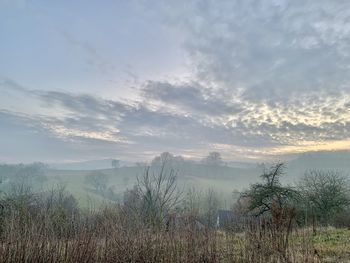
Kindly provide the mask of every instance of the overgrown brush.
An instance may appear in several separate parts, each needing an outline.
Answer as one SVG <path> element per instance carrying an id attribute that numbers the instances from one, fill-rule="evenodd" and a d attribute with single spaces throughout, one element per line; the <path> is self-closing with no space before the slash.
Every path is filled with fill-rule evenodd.
<path id="1" fill-rule="evenodd" d="M 286 228 L 289 221 L 285 221 L 282 215 L 276 215 L 276 218 L 269 221 L 251 221 L 247 223 L 242 234 L 208 228 L 198 229 L 195 224 L 189 224 L 184 227 L 170 230 L 163 228 L 153 228 L 139 222 L 132 222 L 123 208 L 115 205 L 109 205 L 96 211 L 84 211 L 72 209 L 63 204 L 66 199 L 63 192 L 59 195 L 53 192 L 45 199 L 46 203 L 38 197 L 34 198 L 35 202 L 18 207 L 12 207 L 3 215 L 3 229 L 0 242 L 0 262 L 103 262 L 247 262 L 318 262 L 306 238 L 293 228 Z M 57 223 L 62 224 L 62 228 L 57 228 Z M 273 220 L 282 220 L 278 222 Z"/>
<path id="2" fill-rule="evenodd" d="M 61 187 L 55 190 L 34 194 L 24 184 L 14 188 L 1 202 L 4 208 L 0 215 L 0 262 L 16 263 L 21 262 L 45 263 L 50 262 L 193 262 L 282 263 L 319 262 L 318 252 L 312 247 L 311 232 L 300 230 L 296 224 L 296 214 L 295 203 L 300 196 L 295 190 L 281 185 L 279 178 L 282 173 L 283 165 L 277 165 L 262 175 L 263 182 L 252 185 L 250 190 L 244 195 L 252 213 L 244 213 L 234 224 L 238 227 L 230 227 L 226 229 L 216 229 L 215 224 L 215 216 L 217 208 L 213 195 L 209 193 L 208 201 L 211 205 L 206 217 L 208 222 L 202 224 L 194 202 L 190 203 L 189 209 L 178 209 L 180 196 L 176 186 L 176 173 L 166 168 L 164 163 L 157 173 L 147 169 L 134 188 L 126 193 L 123 205 L 109 204 L 100 207 L 96 210 L 83 210 L 79 208 L 75 199 Z"/>

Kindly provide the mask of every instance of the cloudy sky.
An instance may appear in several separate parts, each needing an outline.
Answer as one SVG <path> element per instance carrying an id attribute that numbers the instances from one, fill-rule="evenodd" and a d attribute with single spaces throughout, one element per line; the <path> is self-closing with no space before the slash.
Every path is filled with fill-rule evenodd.
<path id="1" fill-rule="evenodd" d="M 272 0 L 260 1 L 256 0 L 150 1 L 117 0 L 89 1 L 0 0 L 0 162 L 71 161 L 110 158 L 129 160 L 149 159 L 160 152 L 166 151 L 192 158 L 199 158 L 214 150 L 220 151 L 227 160 L 251 161 L 287 158 L 301 152 L 350 149 L 350 2 L 346 0 Z"/>

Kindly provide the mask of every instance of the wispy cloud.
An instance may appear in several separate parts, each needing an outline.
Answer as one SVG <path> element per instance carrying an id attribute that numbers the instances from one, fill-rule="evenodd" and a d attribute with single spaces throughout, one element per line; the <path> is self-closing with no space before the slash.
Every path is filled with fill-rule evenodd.
<path id="1" fill-rule="evenodd" d="M 74 49 L 83 53 L 86 57 L 86 63 L 90 66 L 96 69 L 102 74 L 106 75 L 110 75 L 116 72 L 116 66 L 102 55 L 98 50 L 98 49 L 91 44 L 89 42 L 78 39 L 73 35 L 65 31 L 58 30 L 58 31 L 62 37 L 66 40 L 66 43 Z"/>

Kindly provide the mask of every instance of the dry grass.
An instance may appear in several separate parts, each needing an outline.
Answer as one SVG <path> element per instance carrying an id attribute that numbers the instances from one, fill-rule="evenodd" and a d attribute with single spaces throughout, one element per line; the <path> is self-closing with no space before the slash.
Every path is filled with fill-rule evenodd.
<path id="1" fill-rule="evenodd" d="M 300 229 L 293 224 L 288 214 L 278 213 L 271 219 L 257 221 L 246 223 L 241 233 L 212 229 L 198 229 L 195 224 L 189 224 L 185 227 L 170 230 L 163 227 L 152 228 L 132 218 L 124 209 L 114 205 L 109 205 L 94 211 L 82 211 L 76 208 L 70 197 L 61 192 L 53 192 L 50 196 L 43 198 L 36 198 L 32 196 L 26 195 L 11 201 L 1 215 L 0 256 L 0 262 L 16 263 L 23 262 L 43 263 L 56 262 L 194 262 L 236 262 L 240 263 L 271 262 L 282 263 L 345 262 L 349 258 L 350 230 L 321 230 L 317 236 L 312 236 L 312 232 L 307 229 Z"/>
<path id="2" fill-rule="evenodd" d="M 311 238 L 314 245 L 315 250 L 316 250 L 323 262 L 350 262 L 350 229 L 340 229 L 328 228 L 324 228 L 319 230 L 317 235 Z"/>
<path id="3" fill-rule="evenodd" d="M 29 217 L 25 220 L 16 217 L 16 215 L 4 222 L 5 228 L 2 234 L 0 245 L 0 262 L 109 262 L 243 262 L 319 262 L 308 237 L 303 236 L 306 232 L 293 231 L 292 237 L 299 242 L 289 242 L 285 252 L 280 250 L 280 245 L 273 230 L 261 224 L 247 228 L 245 232 L 239 233 L 211 230 L 200 230 L 188 228 L 181 230 L 169 231 L 159 230 L 155 231 L 139 224 L 131 224 L 118 209 L 106 209 L 77 218 L 74 227 L 69 227 L 58 232 L 52 228 L 52 224 Z"/>

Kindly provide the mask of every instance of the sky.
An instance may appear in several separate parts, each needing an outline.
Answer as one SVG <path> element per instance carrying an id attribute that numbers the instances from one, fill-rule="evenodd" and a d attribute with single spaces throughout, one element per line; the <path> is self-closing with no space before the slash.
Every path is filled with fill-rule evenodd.
<path id="1" fill-rule="evenodd" d="M 350 2 L 343 0 L 335 1 L 315 0 L 212 0 L 140 1 L 128 0 L 81 1 L 0 0 L 0 162 L 63 162 L 112 158 L 124 160 L 147 160 L 164 151 L 195 159 L 203 157 L 210 151 L 219 151 L 227 161 L 259 161 L 290 158 L 301 153 L 313 151 L 341 151 L 350 149 Z"/>

